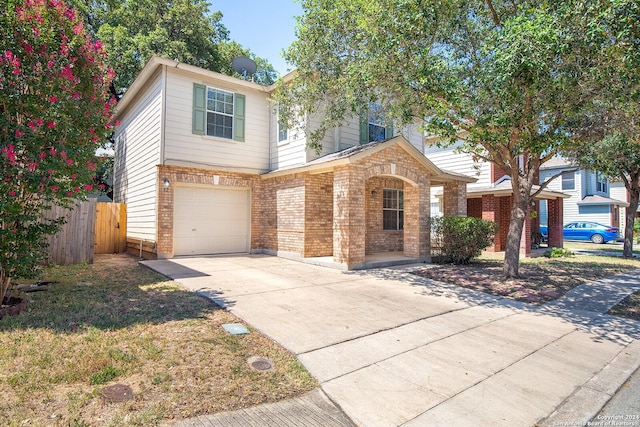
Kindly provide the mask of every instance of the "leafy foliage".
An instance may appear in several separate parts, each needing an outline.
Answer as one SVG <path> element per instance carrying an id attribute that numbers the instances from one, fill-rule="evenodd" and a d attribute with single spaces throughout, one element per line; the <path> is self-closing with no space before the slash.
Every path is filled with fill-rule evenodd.
<path id="1" fill-rule="evenodd" d="M 492 244 L 497 230 L 497 223 L 472 217 L 442 216 L 444 217 L 434 217 L 430 220 L 432 236 L 432 246 L 440 249 L 441 253 L 455 264 L 468 264 L 472 258 L 478 257 L 482 251 Z"/>
<path id="2" fill-rule="evenodd" d="M 286 59 L 297 66 L 297 79 L 281 86 L 276 98 L 280 105 L 281 117 L 293 128 L 297 106 L 322 118 L 320 125 L 310 131 L 311 147 L 317 148 L 326 130 L 358 115 L 372 100 L 381 103 L 386 118 L 392 118 L 396 125 L 417 123 L 432 134 L 440 137 L 439 145 L 458 144 L 461 150 L 479 161 L 492 162 L 512 179 L 513 203 L 503 271 L 507 277 L 518 277 L 520 240 L 540 165 L 572 144 L 568 125 L 584 106 L 586 94 L 581 83 L 588 81 L 600 46 L 588 42 L 583 33 L 586 20 L 581 2 L 564 2 L 488 0 L 482 2 L 467 0 L 408 0 L 404 1 L 362 0 L 301 0 L 304 14 L 298 21 L 297 32 L 298 38 L 286 52 Z"/>
<path id="3" fill-rule="evenodd" d="M 248 56 L 255 60 L 259 66 L 256 81 L 261 84 L 271 84 L 275 79 L 275 73 L 272 66 L 264 59 L 256 57 L 247 49 L 234 42 L 229 42 L 229 33 L 223 24 L 221 11 L 210 11 L 211 2 L 204 0 L 133 0 L 125 1 L 103 0 L 73 0 L 74 4 L 83 12 L 93 34 L 103 42 L 108 53 L 107 61 L 116 72 L 114 83 L 114 92 L 121 93 L 127 89 L 147 61 L 154 55 L 177 60 L 183 63 L 230 75 L 235 75 L 231 65 L 232 55 Z"/>
<path id="4" fill-rule="evenodd" d="M 633 223 L 636 213 L 640 196 L 640 32 L 637 24 L 640 20 L 640 6 L 637 2 L 628 0 L 617 0 L 602 2 L 588 2 L 585 8 L 590 17 L 585 36 L 592 44 L 597 44 L 601 47 L 598 59 L 597 73 L 593 73 L 590 83 L 594 95 L 587 104 L 586 110 L 575 122 L 572 131 L 579 138 L 581 143 L 574 152 L 568 154 L 575 156 L 581 165 L 605 173 L 610 179 L 623 182 L 629 194 L 625 228 L 624 257 L 633 257 Z"/>
<path id="5" fill-rule="evenodd" d="M 105 52 L 101 43 L 88 37 L 81 17 L 59 0 L 9 1 L 0 18 L 0 209 L 2 215 L 0 226 L 0 298 L 4 296 L 10 276 L 33 277 L 37 274 L 39 262 L 46 257 L 46 236 L 53 234 L 64 219 L 43 219 L 43 213 L 53 205 L 68 205 L 93 189 L 96 164 L 94 154 L 100 143 L 112 129 L 111 112 L 116 100 L 109 96 L 108 88 L 115 74 L 104 63 Z"/>
<path id="6" fill-rule="evenodd" d="M 553 247 L 551 250 L 545 251 L 544 255 L 548 258 L 566 258 L 575 256 L 574 252 L 568 249 L 556 247 Z"/>

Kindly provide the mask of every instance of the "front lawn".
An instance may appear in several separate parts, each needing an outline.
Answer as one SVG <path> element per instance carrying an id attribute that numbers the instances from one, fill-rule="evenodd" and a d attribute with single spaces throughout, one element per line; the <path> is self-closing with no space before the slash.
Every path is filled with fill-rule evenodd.
<path id="1" fill-rule="evenodd" d="M 0 424 L 4 426 L 45 425 L 76 426 L 144 426 L 278 400 L 297 395 L 314 388 L 317 383 L 292 355 L 256 331 L 246 335 L 229 335 L 220 325 L 240 322 L 238 318 L 145 268 L 138 265 L 135 259 L 126 255 L 97 256 L 94 265 L 56 266 L 48 269 L 45 278 L 59 281 L 48 290 L 31 294 L 27 309 L 18 315 L 0 319 Z M 134 395 L 133 399 L 120 403 L 108 403 L 102 395 L 104 387 L 115 384 L 131 386 Z M 246 361 L 251 356 L 268 357 L 275 365 L 274 372 L 255 372 Z"/>
<path id="2" fill-rule="evenodd" d="M 581 284 L 621 273 L 640 267 L 640 260 L 608 256 L 582 255 L 566 258 L 546 258 L 542 257 L 521 259 L 520 264 L 521 279 L 505 280 L 502 275 L 503 261 L 498 259 L 481 258 L 468 265 L 437 265 L 421 268 L 415 272 L 420 276 L 446 283 L 452 284 L 498 296 L 534 304 L 539 304 L 559 298 L 571 289 Z"/>

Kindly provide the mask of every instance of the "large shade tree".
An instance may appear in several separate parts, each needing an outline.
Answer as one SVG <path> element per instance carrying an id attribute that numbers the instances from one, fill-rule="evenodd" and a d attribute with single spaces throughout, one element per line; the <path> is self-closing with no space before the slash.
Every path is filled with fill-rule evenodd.
<path id="1" fill-rule="evenodd" d="M 176 60 L 213 71 L 234 75 L 230 55 L 234 54 L 252 57 L 258 64 L 257 82 L 261 84 L 271 84 L 275 77 L 272 66 L 265 60 L 256 56 L 247 49 L 229 40 L 229 32 L 223 24 L 221 11 L 211 11 L 212 2 L 205 0 L 130 0 L 126 1 L 106 0 L 72 0 L 84 15 L 90 29 L 104 44 L 108 53 L 107 61 L 116 72 L 113 91 L 120 94 L 127 89 L 147 61 L 154 55 Z"/>
<path id="2" fill-rule="evenodd" d="M 94 153 L 111 129 L 112 108 L 116 100 L 110 96 L 109 86 L 115 74 L 104 63 L 105 52 L 101 43 L 87 36 L 82 17 L 60 0 L 5 0 L 0 9 L 0 213 L 0 302 L 4 297 L 12 277 L 32 278 L 38 274 L 41 261 L 47 257 L 46 237 L 54 233 L 65 218 L 44 219 L 43 213 L 54 205 L 67 206 L 93 189 L 96 167 Z"/>
<path id="3" fill-rule="evenodd" d="M 297 67 L 297 78 L 288 84 L 282 84 L 277 99 L 281 106 L 282 120 L 294 121 L 295 106 L 323 118 L 320 125 L 310 130 L 311 146 L 316 148 L 326 130 L 366 110 L 371 101 L 380 102 L 386 119 L 398 124 L 421 123 L 426 131 L 442 137 L 441 144 L 459 143 L 461 149 L 475 158 L 493 163 L 511 178 L 513 202 L 503 271 L 507 277 L 519 276 L 519 253 L 524 224 L 538 178 L 540 165 L 570 144 L 565 124 L 583 104 L 582 94 L 576 88 L 590 66 L 588 46 L 573 30 L 577 18 L 572 12 L 571 2 L 550 3 L 541 1 L 467 0 L 300 0 L 304 11 L 297 24 L 297 39 L 286 52 L 287 59 Z"/>
<path id="4" fill-rule="evenodd" d="M 582 166 L 602 172 L 611 179 L 623 182 L 629 196 L 629 205 L 626 209 L 626 217 L 623 253 L 625 257 L 633 257 L 633 227 L 640 196 L 640 25 L 640 4 L 633 0 L 611 0 L 609 1 L 589 1 L 582 4 L 582 13 L 590 18 L 584 28 L 584 36 L 591 44 L 599 46 L 598 64 L 589 84 L 594 95 L 585 112 L 577 120 L 572 132 L 578 140 L 577 149 L 569 154 L 576 156 Z"/>

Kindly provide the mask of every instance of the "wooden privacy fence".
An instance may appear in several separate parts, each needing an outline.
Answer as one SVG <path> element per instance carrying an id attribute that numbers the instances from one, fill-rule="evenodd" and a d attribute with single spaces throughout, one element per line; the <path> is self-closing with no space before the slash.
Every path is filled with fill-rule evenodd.
<path id="1" fill-rule="evenodd" d="M 98 254 L 121 253 L 126 251 L 126 204 L 98 202 L 96 208 L 95 239 L 95 249 L 94 253 Z"/>
<path id="2" fill-rule="evenodd" d="M 48 238 L 49 248 L 49 260 L 54 263 L 61 264 L 72 264 L 84 262 L 92 263 L 95 253 L 118 253 L 126 251 L 126 205 L 122 204 L 98 202 L 95 198 L 77 202 L 74 207 L 69 209 L 55 206 L 45 213 L 46 218 L 56 218 L 62 216 L 66 217 L 66 222 L 57 234 Z"/>

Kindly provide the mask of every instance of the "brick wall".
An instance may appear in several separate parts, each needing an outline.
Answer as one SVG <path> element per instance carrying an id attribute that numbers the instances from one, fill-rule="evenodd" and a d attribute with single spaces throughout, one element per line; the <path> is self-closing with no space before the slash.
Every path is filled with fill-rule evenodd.
<path id="1" fill-rule="evenodd" d="M 483 218 L 482 211 L 482 198 L 473 198 L 467 200 L 467 215 L 471 217 L 479 218 Z"/>
<path id="2" fill-rule="evenodd" d="M 404 190 L 406 184 L 402 180 L 393 178 L 381 177 L 374 177 L 367 180 L 365 186 L 366 224 L 366 254 L 396 251 L 403 251 L 404 231 L 395 231 L 383 230 L 383 197 L 384 189 L 397 189 Z"/>
<path id="3" fill-rule="evenodd" d="M 325 174 L 309 175 L 305 175 L 305 192 L 306 196 L 305 203 L 305 215 L 304 220 L 305 224 L 304 237 L 304 257 L 332 256 L 333 252 L 333 173 L 323 173 Z"/>
<path id="4" fill-rule="evenodd" d="M 302 254 L 304 246 L 305 191 L 304 175 L 297 174 L 284 177 L 278 177 L 265 180 L 261 183 L 260 190 L 257 200 L 258 209 L 251 216 L 258 226 L 254 230 L 256 235 L 255 244 L 252 249 L 266 249 L 276 251 L 284 251 Z"/>

